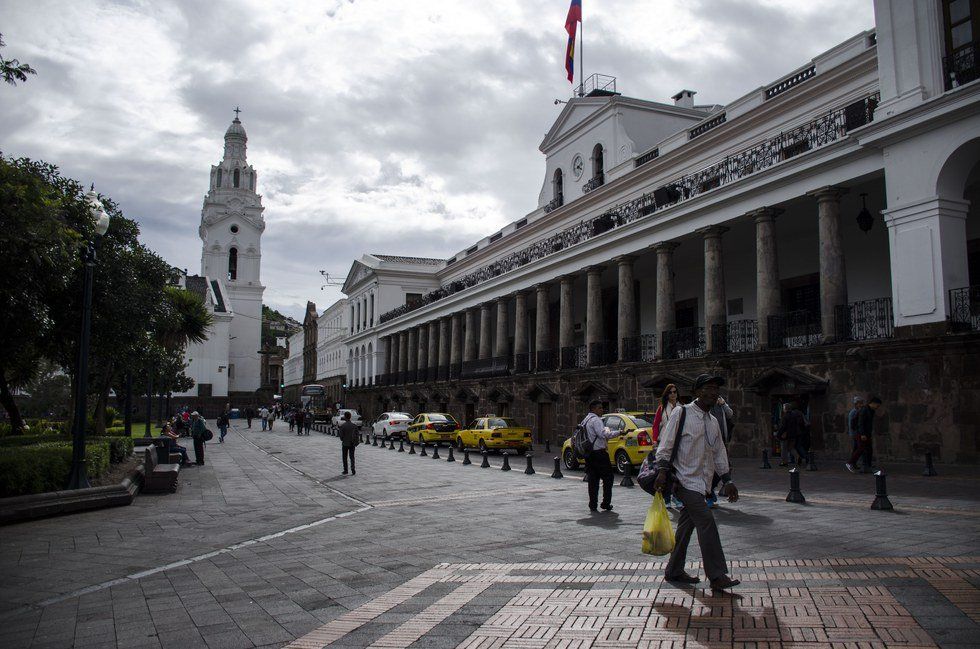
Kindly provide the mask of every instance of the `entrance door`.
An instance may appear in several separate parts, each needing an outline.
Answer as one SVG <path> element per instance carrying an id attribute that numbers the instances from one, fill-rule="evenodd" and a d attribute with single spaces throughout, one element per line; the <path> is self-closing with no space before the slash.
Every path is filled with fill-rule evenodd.
<path id="1" fill-rule="evenodd" d="M 537 420 L 536 441 L 541 444 L 546 440 L 556 441 L 554 435 L 553 425 L 554 419 L 554 404 L 550 402 L 541 402 L 537 404 Z"/>
<path id="2" fill-rule="evenodd" d="M 469 402 L 464 405 L 464 420 L 460 425 L 466 426 L 475 419 L 475 404 Z"/>
<path id="3" fill-rule="evenodd" d="M 795 402 L 799 404 L 800 409 L 809 425 L 811 420 L 810 415 L 810 394 L 772 394 L 770 397 L 770 427 L 768 433 L 772 441 L 771 450 L 774 458 L 778 458 L 781 453 L 781 441 L 775 435 L 781 421 L 785 404 Z M 809 445 L 813 446 L 812 438 Z"/>

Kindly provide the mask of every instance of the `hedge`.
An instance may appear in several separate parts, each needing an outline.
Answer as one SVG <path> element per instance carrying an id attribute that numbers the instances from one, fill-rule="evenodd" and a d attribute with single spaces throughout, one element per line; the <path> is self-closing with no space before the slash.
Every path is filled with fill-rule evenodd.
<path id="1" fill-rule="evenodd" d="M 70 442 L 50 442 L 31 446 L 9 447 L 0 451 L 0 497 L 8 497 L 60 490 L 66 488 L 71 469 L 72 447 Z M 109 464 L 109 442 L 94 442 L 86 445 L 86 465 L 88 478 L 98 478 L 106 472 Z"/>
<path id="2" fill-rule="evenodd" d="M 90 436 L 86 438 L 86 445 L 94 443 L 107 443 L 109 451 L 109 461 L 114 464 L 121 462 L 133 454 L 134 446 L 134 439 L 127 437 L 108 436 L 102 437 Z M 66 443 L 71 445 L 71 439 L 65 436 L 49 435 L 21 435 L 0 438 L 0 448 L 11 448 L 31 446 L 48 443 Z"/>

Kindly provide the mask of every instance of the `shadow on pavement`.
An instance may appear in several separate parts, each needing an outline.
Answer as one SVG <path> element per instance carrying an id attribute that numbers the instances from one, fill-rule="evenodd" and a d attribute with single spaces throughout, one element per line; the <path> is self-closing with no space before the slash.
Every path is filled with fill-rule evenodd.
<path id="1" fill-rule="evenodd" d="M 585 517 L 576 520 L 575 522 L 581 525 L 593 527 L 610 528 L 615 528 L 620 526 L 621 522 L 618 512 L 612 511 L 613 512 L 591 513 Z"/>

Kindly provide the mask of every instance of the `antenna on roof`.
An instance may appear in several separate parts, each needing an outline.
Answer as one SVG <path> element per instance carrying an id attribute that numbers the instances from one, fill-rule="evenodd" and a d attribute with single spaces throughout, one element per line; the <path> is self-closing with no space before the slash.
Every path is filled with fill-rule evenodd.
<path id="1" fill-rule="evenodd" d="M 323 283 L 320 288 L 322 290 L 328 286 L 342 286 L 344 283 L 344 281 L 336 278 L 332 278 L 328 272 L 324 270 L 319 271 L 323 279 Z"/>

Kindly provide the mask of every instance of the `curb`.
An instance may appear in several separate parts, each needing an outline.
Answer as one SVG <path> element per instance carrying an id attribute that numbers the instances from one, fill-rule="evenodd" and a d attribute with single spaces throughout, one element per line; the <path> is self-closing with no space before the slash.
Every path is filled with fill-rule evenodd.
<path id="1" fill-rule="evenodd" d="M 0 499 L 0 525 L 7 525 L 31 520 L 119 506 L 131 505 L 142 485 L 144 473 L 143 465 L 139 464 L 134 471 L 119 484 L 84 489 L 59 491 Z"/>

